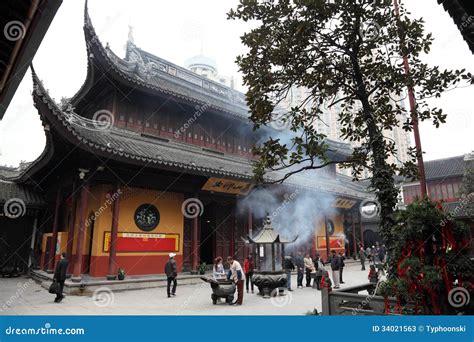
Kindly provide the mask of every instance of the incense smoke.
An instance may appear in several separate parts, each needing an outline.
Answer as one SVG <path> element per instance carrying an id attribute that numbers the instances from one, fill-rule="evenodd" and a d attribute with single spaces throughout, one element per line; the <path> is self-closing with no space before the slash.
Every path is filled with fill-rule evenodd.
<path id="1" fill-rule="evenodd" d="M 323 220 L 324 216 L 330 216 L 336 213 L 335 208 L 332 207 L 336 198 L 328 194 L 312 192 L 302 189 L 288 188 L 285 194 L 282 197 L 282 190 L 276 187 L 268 188 L 263 187 L 255 190 L 245 198 L 238 203 L 238 208 L 242 211 L 249 207 L 253 210 L 254 217 L 264 219 L 268 213 L 272 221 L 272 224 L 276 232 L 281 234 L 282 238 L 292 239 L 298 234 L 298 239 L 296 245 L 310 242 L 317 226 L 318 230 L 318 235 L 325 235 L 324 225 L 316 226 Z M 259 228 L 263 227 L 263 221 L 256 222 Z"/>

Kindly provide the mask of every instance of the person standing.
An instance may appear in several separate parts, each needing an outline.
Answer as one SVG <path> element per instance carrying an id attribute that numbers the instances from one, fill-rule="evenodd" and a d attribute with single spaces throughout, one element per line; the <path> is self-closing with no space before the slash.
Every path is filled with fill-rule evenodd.
<path id="1" fill-rule="evenodd" d="M 174 253 L 170 253 L 169 255 L 169 259 L 165 265 L 165 273 L 167 277 L 167 295 L 169 299 L 171 296 L 176 296 L 177 280 L 176 281 L 177 275 L 177 266 L 176 262 L 174 258 L 177 255 Z M 173 287 L 170 294 L 170 291 L 171 283 L 173 283 Z"/>
<path id="2" fill-rule="evenodd" d="M 324 264 L 321 259 L 319 255 L 317 255 L 314 261 L 316 269 L 316 278 L 315 278 L 317 289 L 320 290 L 321 280 L 325 271 L 327 274 Z"/>
<path id="3" fill-rule="evenodd" d="M 214 280 L 225 280 L 226 278 L 226 276 L 223 264 L 222 257 L 221 258 L 220 256 L 215 258 L 213 269 L 213 276 Z"/>
<path id="4" fill-rule="evenodd" d="M 375 246 L 372 245 L 372 246 L 370 250 L 370 264 L 376 265 L 375 264 L 375 259 L 376 251 Z"/>
<path id="5" fill-rule="evenodd" d="M 366 257 L 368 258 L 368 262 L 370 266 L 371 260 L 372 249 L 368 246 L 366 249 Z"/>
<path id="6" fill-rule="evenodd" d="M 252 255 L 253 254 L 249 254 L 249 255 L 244 261 L 245 282 L 246 286 L 246 291 L 248 294 L 249 290 L 249 283 L 250 281 L 251 288 L 251 292 L 254 293 L 254 285 L 252 279 L 253 274 L 254 266 Z"/>
<path id="7" fill-rule="evenodd" d="M 235 302 L 231 304 L 242 305 L 243 303 L 243 295 L 244 297 L 243 288 L 245 279 L 245 275 L 243 270 L 239 262 L 235 260 L 232 256 L 228 256 L 227 259 L 228 264 L 229 262 L 230 268 L 227 277 L 228 280 L 231 280 L 236 284 L 238 293 L 238 297 L 236 302 Z"/>
<path id="8" fill-rule="evenodd" d="M 378 266 L 379 275 L 381 276 L 385 275 L 384 269 L 384 265 L 386 260 L 386 250 L 385 245 L 381 245 L 383 246 L 379 246 L 377 251 L 379 260 L 380 260 L 379 267 Z"/>
<path id="9" fill-rule="evenodd" d="M 297 288 L 303 288 L 304 267 L 304 259 L 301 253 L 302 252 L 298 252 L 296 257 L 295 260 L 295 265 L 297 269 Z"/>
<path id="10" fill-rule="evenodd" d="M 315 267 L 314 263 L 309 254 L 310 253 L 307 253 L 304 259 L 304 263 L 306 275 L 306 287 L 311 287 L 311 273 L 314 272 L 315 272 Z"/>
<path id="11" fill-rule="evenodd" d="M 366 256 L 364 250 L 361 246 L 358 255 L 360 260 L 361 266 L 361 271 L 362 271 L 366 270 L 365 265 Z"/>
<path id="12" fill-rule="evenodd" d="M 376 270 L 374 265 L 370 265 L 369 268 L 369 272 L 368 276 L 369 282 L 375 284 L 374 287 L 374 288 L 368 290 L 369 295 L 373 295 L 375 291 L 376 285 L 377 284 L 379 279 L 378 274 L 378 273 Z"/>
<path id="13" fill-rule="evenodd" d="M 288 291 L 292 291 L 291 286 L 291 278 L 292 272 L 295 268 L 295 266 L 293 263 L 291 255 L 287 255 L 284 259 L 284 267 L 287 279 L 287 287 Z"/>
<path id="14" fill-rule="evenodd" d="M 60 260 L 56 266 L 53 278 L 53 283 L 54 281 L 58 283 L 59 283 L 59 290 L 54 301 L 54 302 L 59 303 L 61 302 L 64 297 L 63 293 L 64 283 L 65 283 L 68 266 L 68 261 L 66 257 L 66 253 L 62 252 L 64 253 L 61 253 Z"/>
<path id="15" fill-rule="evenodd" d="M 344 260 L 346 259 L 343 253 L 341 252 L 340 251 L 339 256 L 341 261 L 340 270 L 340 274 L 339 272 L 340 278 L 340 283 L 342 284 L 346 283 L 343 280 L 343 270 L 345 266 L 345 264 Z"/>
<path id="16" fill-rule="evenodd" d="M 332 254 L 330 263 L 331 265 L 332 274 L 333 280 L 335 286 L 333 287 L 336 289 L 340 288 L 340 276 L 341 260 L 339 256 L 337 254 L 335 250 L 332 250 Z"/>

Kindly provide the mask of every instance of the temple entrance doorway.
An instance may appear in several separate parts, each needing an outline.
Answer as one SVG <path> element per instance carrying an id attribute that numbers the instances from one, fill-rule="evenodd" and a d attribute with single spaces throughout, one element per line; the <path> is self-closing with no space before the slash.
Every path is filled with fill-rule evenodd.
<path id="1" fill-rule="evenodd" d="M 209 204 L 205 205 L 203 214 L 201 217 L 201 221 L 200 242 L 199 249 L 200 261 L 211 265 L 214 261 L 215 240 L 216 236 L 216 207 L 217 207 L 215 202 L 210 202 Z"/>

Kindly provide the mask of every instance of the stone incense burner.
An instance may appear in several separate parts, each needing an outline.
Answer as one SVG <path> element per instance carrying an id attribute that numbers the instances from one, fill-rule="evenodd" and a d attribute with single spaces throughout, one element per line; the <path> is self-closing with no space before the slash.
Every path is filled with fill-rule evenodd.
<path id="1" fill-rule="evenodd" d="M 262 230 L 253 237 L 248 236 L 242 239 L 248 244 L 252 244 L 255 248 L 255 267 L 254 274 L 252 278 L 253 283 L 259 288 L 259 294 L 266 298 L 277 295 L 282 292 L 286 287 L 287 282 L 285 273 L 283 269 L 284 248 L 285 244 L 296 242 L 297 236 L 292 240 L 287 240 L 283 238 L 276 232 L 272 226 L 271 220 L 268 215 L 264 222 Z"/>

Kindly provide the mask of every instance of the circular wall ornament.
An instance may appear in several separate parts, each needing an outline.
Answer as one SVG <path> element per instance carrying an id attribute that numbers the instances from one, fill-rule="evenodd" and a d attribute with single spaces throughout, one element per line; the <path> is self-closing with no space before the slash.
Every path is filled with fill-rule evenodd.
<path id="1" fill-rule="evenodd" d="M 134 216 L 134 221 L 138 228 L 144 231 L 151 231 L 156 228 L 159 223 L 160 219 L 160 214 L 157 208 L 152 204 L 141 204 L 136 210 Z"/>
<path id="2" fill-rule="evenodd" d="M 328 235 L 332 235 L 334 234 L 335 228 L 334 224 L 332 220 L 328 219 L 327 221 L 327 225 Z"/>

